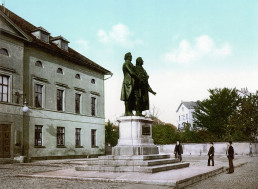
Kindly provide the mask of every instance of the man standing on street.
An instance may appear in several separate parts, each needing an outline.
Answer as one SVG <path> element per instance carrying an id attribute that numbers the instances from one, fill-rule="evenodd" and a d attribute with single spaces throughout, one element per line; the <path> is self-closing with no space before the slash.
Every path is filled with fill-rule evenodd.
<path id="1" fill-rule="evenodd" d="M 177 143 L 175 146 L 174 152 L 175 156 L 176 159 L 177 157 L 180 161 L 181 163 L 182 159 L 183 149 L 181 144 L 180 144 L 178 140 Z"/>
<path id="2" fill-rule="evenodd" d="M 227 173 L 228 174 L 230 174 L 234 172 L 233 160 L 234 158 L 234 148 L 232 146 L 232 141 L 229 141 L 228 144 L 229 148 L 228 149 L 228 153 L 227 154 L 229 155 L 227 155 L 229 162 L 229 169 Z"/>
<path id="3" fill-rule="evenodd" d="M 208 166 L 210 166 L 210 160 L 212 160 L 212 166 L 214 166 L 214 152 L 213 141 L 212 143 L 211 141 L 210 146 L 208 153 L 209 158 L 208 161 Z"/>

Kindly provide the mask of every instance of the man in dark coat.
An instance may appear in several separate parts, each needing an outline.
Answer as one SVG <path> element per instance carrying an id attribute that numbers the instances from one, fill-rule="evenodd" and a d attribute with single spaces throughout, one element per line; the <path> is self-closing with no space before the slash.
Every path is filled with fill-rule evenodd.
<path id="1" fill-rule="evenodd" d="M 210 166 L 210 159 L 212 162 L 212 166 L 214 166 L 214 152 L 213 141 L 212 143 L 211 141 L 210 146 L 208 153 L 209 158 L 208 161 L 208 166 Z"/>
<path id="2" fill-rule="evenodd" d="M 183 150 L 182 146 L 178 140 L 177 143 L 175 146 L 174 152 L 175 156 L 176 159 L 177 157 L 180 161 L 181 163 L 182 159 Z"/>
<path id="3" fill-rule="evenodd" d="M 228 146 L 227 156 L 229 161 L 229 167 L 228 174 L 230 174 L 234 172 L 233 160 L 234 158 L 234 148 L 232 146 L 232 141 L 229 141 L 228 144 L 229 148 Z"/>
<path id="4" fill-rule="evenodd" d="M 132 59 L 132 56 L 130 52 L 128 52 L 127 54 L 126 52 L 124 59 L 125 61 L 122 68 L 124 74 L 124 78 L 122 86 L 121 94 L 121 98 L 120 99 L 125 102 L 125 116 L 133 116 L 133 114 L 132 112 L 135 108 L 135 96 L 134 87 L 135 79 L 137 79 L 137 78 L 134 65 L 131 63 Z"/>

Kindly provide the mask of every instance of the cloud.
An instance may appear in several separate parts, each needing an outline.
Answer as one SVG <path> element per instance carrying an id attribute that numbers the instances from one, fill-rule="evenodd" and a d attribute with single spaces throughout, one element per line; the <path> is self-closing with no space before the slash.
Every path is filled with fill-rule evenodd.
<path id="1" fill-rule="evenodd" d="M 116 24 L 118 25 L 114 25 L 110 31 L 108 31 L 108 32 L 101 29 L 98 32 L 99 41 L 103 43 L 114 43 L 120 46 L 126 47 L 130 47 L 131 48 L 138 44 L 140 44 L 143 42 L 140 40 L 136 40 L 132 39 L 133 37 L 133 32 L 131 32 L 127 26 L 123 24 Z"/>
<path id="2" fill-rule="evenodd" d="M 184 64 L 188 64 L 199 60 L 206 56 L 211 57 L 224 57 L 230 55 L 232 50 L 231 51 L 231 46 L 227 43 L 223 43 L 219 46 L 215 43 L 213 39 L 207 35 L 202 35 L 196 38 L 195 38 L 193 43 L 190 43 L 190 42 L 186 40 L 182 40 L 179 44 L 177 48 L 172 50 L 171 52 L 165 53 L 164 57 L 167 62 L 170 62 Z"/>
<path id="3" fill-rule="evenodd" d="M 76 50 L 82 54 L 86 54 L 89 49 L 89 45 L 87 41 L 83 39 L 80 39 L 78 40 L 74 43 L 78 46 L 76 46 Z"/>

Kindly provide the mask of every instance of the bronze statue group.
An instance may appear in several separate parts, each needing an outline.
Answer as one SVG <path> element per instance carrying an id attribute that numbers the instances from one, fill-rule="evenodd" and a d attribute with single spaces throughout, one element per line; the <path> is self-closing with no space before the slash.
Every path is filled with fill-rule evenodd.
<path id="1" fill-rule="evenodd" d="M 226 153 L 229 161 L 229 168 L 227 173 L 230 174 L 234 172 L 233 160 L 234 158 L 234 149 L 232 145 L 232 141 L 229 141 L 227 145 L 228 145 L 228 148 Z M 178 158 L 180 161 L 181 163 L 182 159 L 183 150 L 182 146 L 178 140 L 177 142 L 174 149 L 175 158 Z M 213 141 L 212 143 L 211 141 L 210 146 L 208 153 L 208 166 L 210 166 L 210 161 L 212 161 L 212 166 L 214 166 L 214 155 L 215 149 L 213 145 Z"/>
<path id="2" fill-rule="evenodd" d="M 124 76 L 121 93 L 121 100 L 125 102 L 125 116 L 133 116 L 133 111 L 135 110 L 136 112 L 136 116 L 142 116 L 142 111 L 147 110 L 149 110 L 149 97 L 148 93 L 150 92 L 155 95 L 156 94 L 151 88 L 148 82 L 149 77 L 147 73 L 143 67 L 142 67 L 144 62 L 142 58 L 138 57 L 136 60 L 136 65 L 134 66 L 131 61 L 132 61 L 132 56 L 130 52 L 129 52 L 125 54 L 124 59 L 125 61 L 122 68 Z"/>

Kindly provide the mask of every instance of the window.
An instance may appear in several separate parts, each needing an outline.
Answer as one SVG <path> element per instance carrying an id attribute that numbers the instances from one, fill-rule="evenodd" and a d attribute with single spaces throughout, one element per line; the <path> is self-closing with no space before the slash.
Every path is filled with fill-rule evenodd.
<path id="1" fill-rule="evenodd" d="M 188 119 L 188 114 L 186 114 L 186 119 Z"/>
<path id="2" fill-rule="evenodd" d="M 35 146 L 42 146 L 42 127 L 44 126 L 40 125 L 35 125 Z"/>
<path id="3" fill-rule="evenodd" d="M 64 50 L 68 50 L 68 43 L 67 43 L 63 41 L 61 43 L 61 48 Z"/>
<path id="4" fill-rule="evenodd" d="M 75 112 L 78 114 L 80 114 L 80 106 L 81 94 L 77 94 L 76 92 L 75 97 Z"/>
<path id="5" fill-rule="evenodd" d="M 182 107 L 182 111 L 184 111 L 184 107 Z"/>
<path id="6" fill-rule="evenodd" d="M 36 61 L 35 64 L 35 66 L 43 68 L 42 63 L 41 61 Z"/>
<path id="7" fill-rule="evenodd" d="M 8 97 L 9 93 L 8 95 L 9 91 L 8 91 L 9 89 L 9 85 L 8 87 L 9 81 L 9 76 L 1 75 L 0 76 L 0 102 L 8 102 Z"/>
<path id="8" fill-rule="evenodd" d="M 76 74 L 75 77 L 76 79 L 80 79 L 80 74 Z"/>
<path id="9" fill-rule="evenodd" d="M 65 128 L 63 127 L 57 127 L 57 146 L 64 146 L 65 144 Z"/>
<path id="10" fill-rule="evenodd" d="M 58 89 L 57 90 L 57 110 L 59 111 L 63 111 L 63 98 L 64 90 Z"/>
<path id="11" fill-rule="evenodd" d="M 95 79 L 91 79 L 91 83 L 94 84 L 95 84 Z"/>
<path id="12" fill-rule="evenodd" d="M 179 122 L 180 120 L 180 115 L 179 117 Z"/>
<path id="13" fill-rule="evenodd" d="M 43 101 L 42 96 L 42 90 L 43 86 L 38 84 L 35 84 L 35 89 L 34 87 L 35 93 L 35 107 L 39 107 L 42 108 L 42 99 Z"/>
<path id="14" fill-rule="evenodd" d="M 91 145 L 92 147 L 96 147 L 96 129 L 92 129 L 91 132 Z"/>
<path id="15" fill-rule="evenodd" d="M 62 68 L 58 68 L 57 71 L 57 73 L 62 74 L 63 74 L 63 72 Z"/>
<path id="16" fill-rule="evenodd" d="M 2 48 L 0 50 L 0 54 L 7 56 L 9 56 L 9 54 L 7 50 L 8 49 Z"/>
<path id="17" fill-rule="evenodd" d="M 49 42 L 49 35 L 45 33 L 41 32 L 41 40 L 47 43 Z"/>
<path id="18" fill-rule="evenodd" d="M 95 97 L 91 97 L 91 115 L 94 116 L 96 115 L 96 98 Z"/>
<path id="19" fill-rule="evenodd" d="M 76 140 L 75 143 L 77 147 L 81 146 L 81 128 L 76 128 L 75 136 Z"/>

